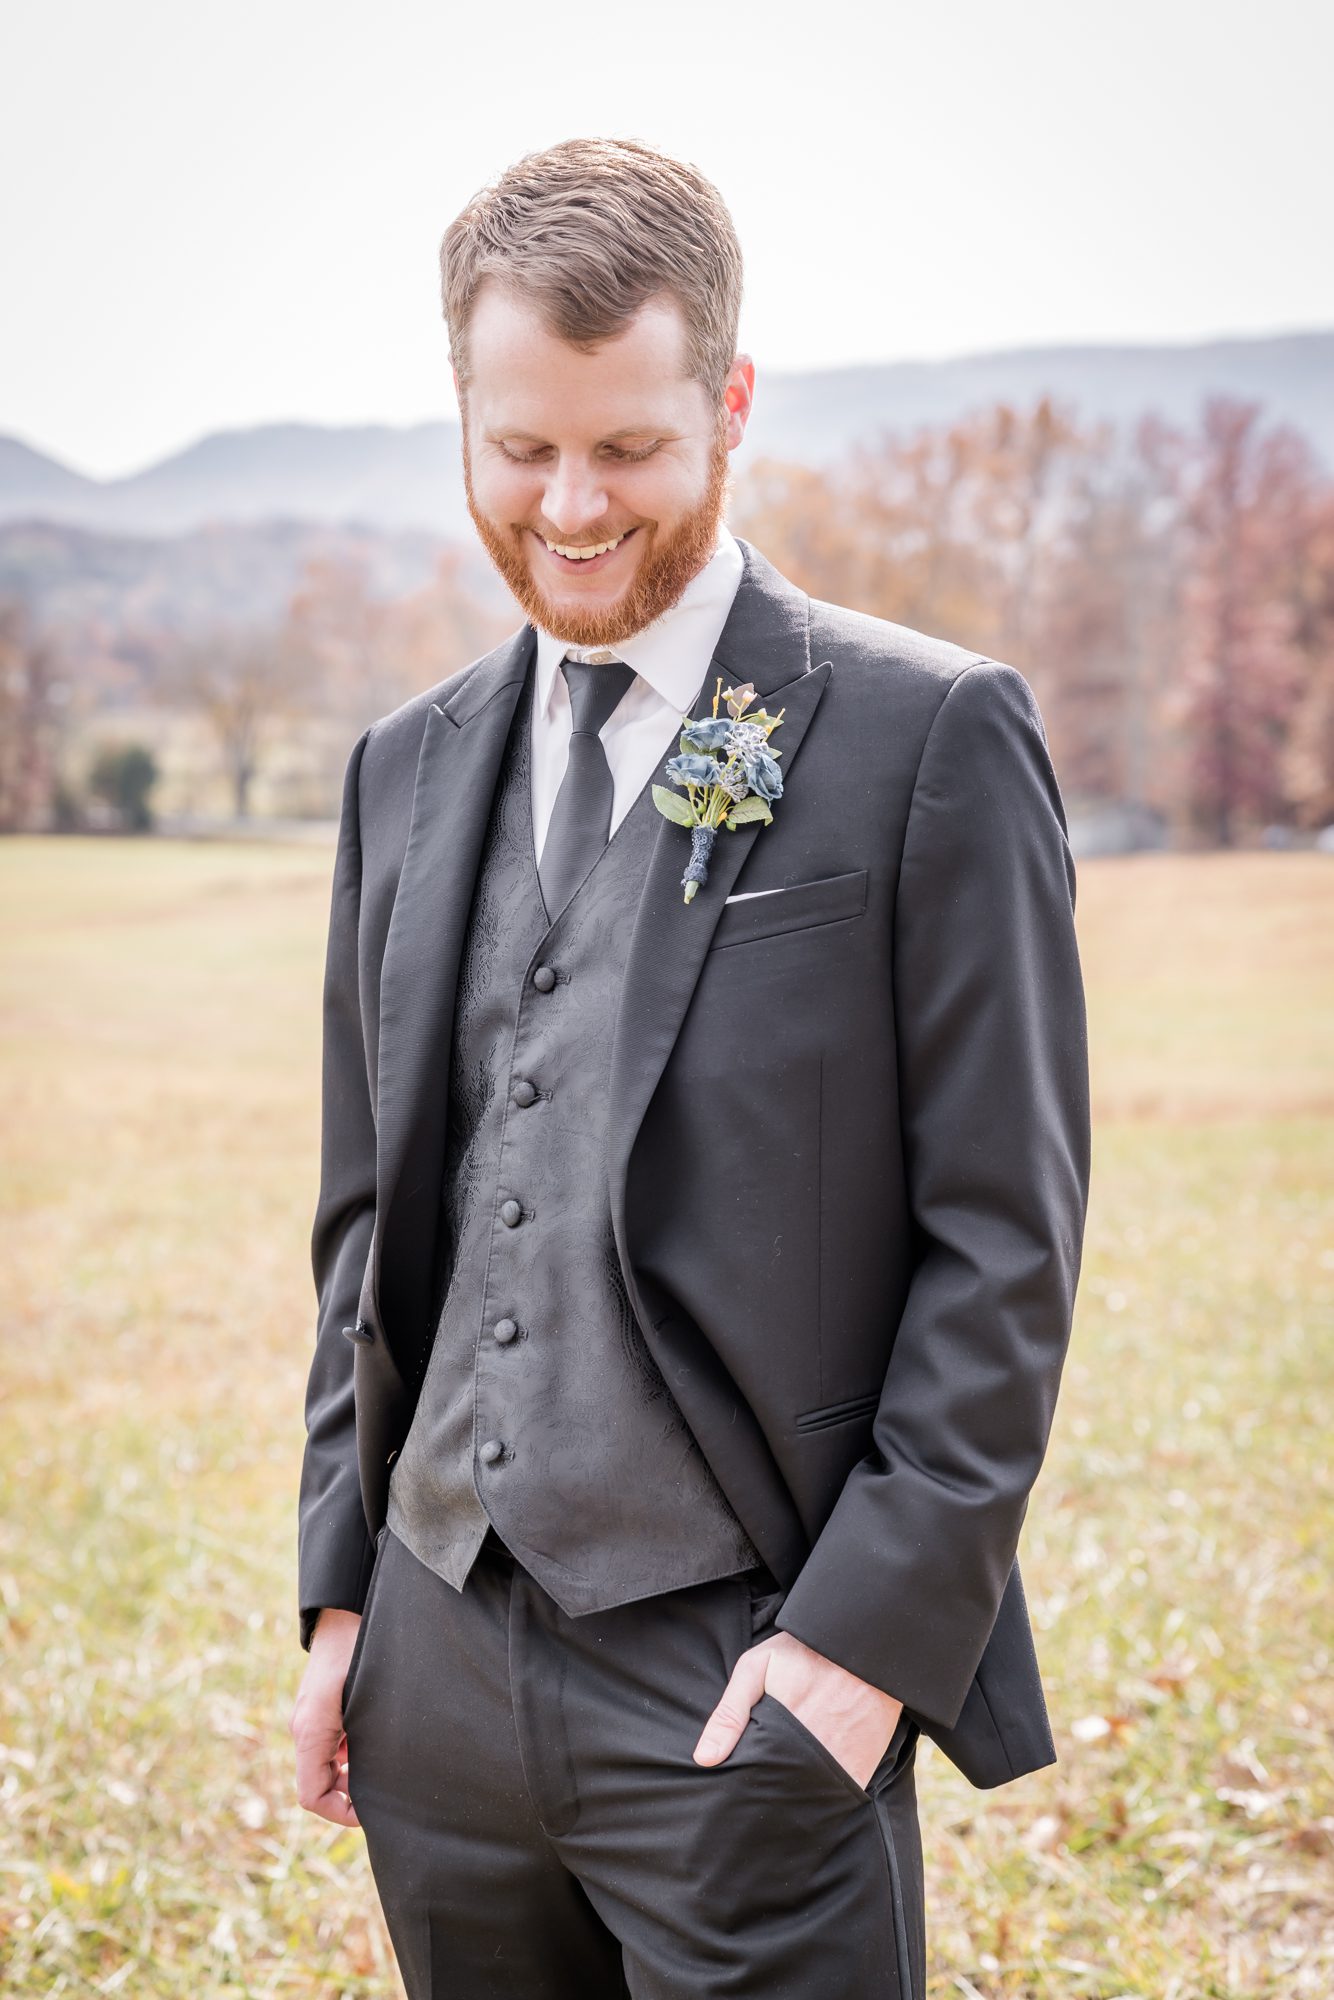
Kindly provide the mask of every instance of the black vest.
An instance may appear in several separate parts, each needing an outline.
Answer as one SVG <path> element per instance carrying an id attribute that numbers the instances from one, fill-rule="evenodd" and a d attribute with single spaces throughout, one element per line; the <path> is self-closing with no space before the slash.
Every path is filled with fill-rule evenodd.
<path id="1" fill-rule="evenodd" d="M 606 1164 L 609 1059 L 631 929 L 660 821 L 648 782 L 564 910 L 549 922 L 537 875 L 531 807 L 530 736 L 536 665 L 530 665 L 526 690 L 517 706 L 484 842 L 458 983 L 450 1070 L 441 1247 L 448 1285 L 412 1426 L 390 1480 L 387 1519 L 395 1535 L 442 1578 L 460 1589 L 490 1525 L 567 1614 L 590 1612 L 751 1568 L 761 1560 L 720 1490 L 644 1342 L 625 1288 L 610 1219 Z"/>

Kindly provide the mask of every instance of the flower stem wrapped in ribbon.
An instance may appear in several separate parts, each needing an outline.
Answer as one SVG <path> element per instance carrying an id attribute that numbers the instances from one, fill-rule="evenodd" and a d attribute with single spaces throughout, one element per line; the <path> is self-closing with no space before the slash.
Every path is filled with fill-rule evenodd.
<path id="1" fill-rule="evenodd" d="M 720 824 L 734 830 L 753 821 L 771 824 L 770 804 L 781 796 L 783 787 L 777 759 L 783 753 L 768 748 L 770 734 L 782 723 L 784 710 L 771 717 L 762 709 L 746 714 L 757 693 L 753 683 L 723 690 L 720 677 L 713 697 L 711 718 L 685 718 L 678 753 L 666 761 L 664 770 L 681 792 L 654 783 L 651 791 L 656 806 L 668 819 L 691 830 L 691 854 L 682 879 L 685 903 L 690 903 L 707 877 L 708 864 Z M 719 716 L 720 691 L 729 713 Z"/>

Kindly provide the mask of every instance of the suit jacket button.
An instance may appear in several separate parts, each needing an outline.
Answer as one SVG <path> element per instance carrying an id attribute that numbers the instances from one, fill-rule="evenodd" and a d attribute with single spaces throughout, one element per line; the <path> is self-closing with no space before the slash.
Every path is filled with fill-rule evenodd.
<path id="1" fill-rule="evenodd" d="M 501 1344 L 508 1344 L 516 1337 L 518 1330 L 517 1323 L 511 1318 L 502 1318 L 495 1325 L 493 1332 L 494 1339 Z"/>
<path id="2" fill-rule="evenodd" d="M 342 1328 L 343 1335 L 351 1341 L 363 1344 L 373 1343 L 374 1337 L 373 1331 L 363 1319 L 357 1319 L 354 1325 Z"/>
<path id="3" fill-rule="evenodd" d="M 548 965 L 539 965 L 533 975 L 533 983 L 538 990 L 544 993 L 552 991 L 556 983 L 556 976 L 554 970 Z"/>
<path id="4" fill-rule="evenodd" d="M 512 1092 L 513 1101 L 522 1108 L 532 1105 L 536 1100 L 539 1093 L 531 1081 L 527 1079 L 520 1079 L 514 1084 Z"/>
<path id="5" fill-rule="evenodd" d="M 501 1205 L 500 1214 L 501 1219 L 507 1227 L 513 1228 L 518 1226 L 522 1213 L 521 1203 L 511 1197 Z"/>
<path id="6" fill-rule="evenodd" d="M 480 1448 L 479 1455 L 484 1464 L 492 1465 L 501 1459 L 504 1453 L 504 1445 L 501 1440 L 493 1438 L 484 1442 Z"/>

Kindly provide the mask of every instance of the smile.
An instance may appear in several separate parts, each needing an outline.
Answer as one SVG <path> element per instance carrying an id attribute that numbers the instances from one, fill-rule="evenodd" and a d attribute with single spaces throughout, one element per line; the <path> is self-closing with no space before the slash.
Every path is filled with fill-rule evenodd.
<path id="1" fill-rule="evenodd" d="M 630 529 L 612 539 L 594 544 L 576 545 L 555 542 L 543 536 L 538 536 L 552 557 L 564 566 L 584 568 L 591 566 L 601 566 L 636 530 Z"/>

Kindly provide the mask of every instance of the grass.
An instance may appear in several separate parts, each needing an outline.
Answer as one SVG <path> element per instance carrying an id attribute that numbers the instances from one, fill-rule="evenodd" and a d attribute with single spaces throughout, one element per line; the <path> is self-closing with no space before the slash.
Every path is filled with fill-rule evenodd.
<path id="1" fill-rule="evenodd" d="M 245 844 L 12 839 L 0 845 L 0 1069 L 5 1296 L 0 1444 L 0 1990 L 20 1994 L 392 1996 L 400 1992 L 359 1833 L 339 1832 L 295 1806 L 287 1722 L 302 1663 L 295 1632 L 295 1496 L 313 1304 L 307 1257 L 318 1149 L 319 988 L 331 853 Z M 1089 994 L 1095 1100 L 1094 1181 L 1080 1303 L 1051 1449 L 1030 1508 L 1021 1551 L 1061 1762 L 995 1793 L 976 1793 L 928 1742 L 919 1759 L 933 2000 L 1321 2000 L 1334 1989 L 1334 1712 L 1328 1555 L 1334 1262 L 1334 863 L 1309 853 L 1088 861 L 1080 869 L 1078 921 Z"/>

